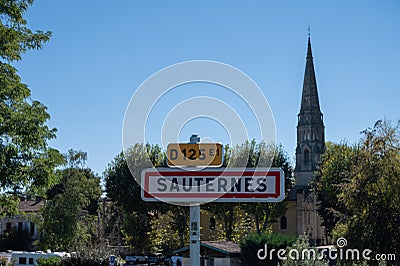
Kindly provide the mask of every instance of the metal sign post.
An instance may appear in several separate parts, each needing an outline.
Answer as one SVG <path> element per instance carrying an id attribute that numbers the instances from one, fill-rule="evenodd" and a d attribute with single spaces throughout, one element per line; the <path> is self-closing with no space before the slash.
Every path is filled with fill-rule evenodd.
<path id="1" fill-rule="evenodd" d="M 200 266 L 200 205 L 199 204 L 190 206 L 190 265 L 193 266 Z"/>
<path id="2" fill-rule="evenodd" d="M 200 204 L 190 205 L 190 265 L 193 266 L 200 266 Z M 190 143 L 192 144 L 196 144 L 200 142 L 200 137 L 197 135 L 192 135 L 190 138 Z M 221 149 L 222 151 L 222 146 Z M 222 165 L 222 160 L 221 163 Z"/>

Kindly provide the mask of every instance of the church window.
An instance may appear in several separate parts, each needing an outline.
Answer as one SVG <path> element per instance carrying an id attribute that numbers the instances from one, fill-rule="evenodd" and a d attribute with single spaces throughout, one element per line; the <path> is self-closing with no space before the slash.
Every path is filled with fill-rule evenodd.
<path id="1" fill-rule="evenodd" d="M 284 216 L 283 215 L 280 219 L 280 229 L 287 229 L 287 218 Z"/>
<path id="2" fill-rule="evenodd" d="M 309 150 L 305 149 L 307 150 L 304 150 L 304 164 L 307 165 L 309 164 L 310 158 Z"/>

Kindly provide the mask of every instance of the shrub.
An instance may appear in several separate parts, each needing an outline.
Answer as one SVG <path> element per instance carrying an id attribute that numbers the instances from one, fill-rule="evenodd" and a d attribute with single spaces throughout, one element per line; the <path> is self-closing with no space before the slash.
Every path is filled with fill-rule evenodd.
<path id="1" fill-rule="evenodd" d="M 64 257 L 62 258 L 60 266 L 109 266 L 109 261 L 111 253 L 104 248 L 100 247 L 96 248 L 89 248 L 83 249 L 73 254 L 69 257 Z M 115 265 L 120 265 L 120 259 L 117 256 Z"/>
<path id="2" fill-rule="evenodd" d="M 91 248 L 83 249 L 77 252 L 72 253 L 71 256 L 64 256 L 60 258 L 59 257 L 47 258 L 38 259 L 38 265 L 41 266 L 109 266 L 110 262 L 110 257 L 111 253 L 104 248 L 99 247 L 97 248 Z M 120 265 L 122 260 L 118 256 L 114 265 Z"/>
<path id="3" fill-rule="evenodd" d="M 329 263 L 327 259 L 321 259 L 308 258 L 308 256 L 300 256 L 303 252 L 303 250 L 314 250 L 316 255 L 316 258 L 320 258 L 321 257 L 316 248 L 312 248 L 309 244 L 309 240 L 306 235 L 301 235 L 293 245 L 287 248 L 286 253 L 287 260 L 284 263 L 285 266 L 295 266 L 299 265 L 306 266 L 329 266 Z M 298 253 L 298 258 L 297 256 Z"/>
<path id="4" fill-rule="evenodd" d="M 280 234 L 261 232 L 259 235 L 256 231 L 242 238 L 240 245 L 241 249 L 242 265 L 246 266 L 267 265 L 278 265 L 279 260 L 277 256 L 277 251 L 280 249 L 285 249 L 296 241 L 296 238 L 293 236 L 289 236 Z M 258 258 L 258 254 L 260 249 L 262 249 L 260 256 L 267 255 L 264 260 Z M 275 249 L 275 252 L 268 253 L 273 249 Z M 264 252 L 267 251 L 267 254 Z M 272 254 L 272 256 L 269 255 Z"/>
<path id="5" fill-rule="evenodd" d="M 72 256 L 63 258 L 60 266 L 109 266 L 109 258 L 99 257 L 91 257 L 79 255 L 74 255 Z"/>
<path id="6" fill-rule="evenodd" d="M 40 266 L 60 266 L 61 264 L 61 258 L 57 257 L 52 257 L 50 258 L 41 258 L 37 259 L 37 265 Z"/>

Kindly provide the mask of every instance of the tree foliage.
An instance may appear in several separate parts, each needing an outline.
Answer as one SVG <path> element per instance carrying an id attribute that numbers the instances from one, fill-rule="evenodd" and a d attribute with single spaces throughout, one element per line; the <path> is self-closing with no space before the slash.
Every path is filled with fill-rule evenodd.
<path id="1" fill-rule="evenodd" d="M 345 235 L 351 246 L 356 246 L 360 248 L 369 248 L 377 253 L 400 254 L 400 230 L 399 226 L 400 222 L 400 123 L 394 126 L 386 121 L 378 121 L 372 129 L 368 129 L 363 132 L 364 137 L 357 153 L 354 159 L 354 164 L 351 170 L 352 177 L 343 188 L 343 192 L 339 194 L 339 199 L 344 205 L 349 214 L 344 224 L 346 226 Z"/>
<path id="2" fill-rule="evenodd" d="M 201 206 L 205 209 L 212 215 L 210 216 L 214 217 L 219 222 L 221 226 L 216 228 L 222 231 L 223 238 L 218 240 L 232 241 L 235 238 L 234 233 L 235 221 L 239 220 L 238 213 L 234 211 L 238 208 L 237 206 L 238 204 L 226 202 L 212 202 Z"/>
<path id="3" fill-rule="evenodd" d="M 210 228 L 212 233 L 210 236 L 210 240 L 221 241 L 232 241 L 238 244 L 243 236 L 254 231 L 254 224 L 253 217 L 247 213 L 241 208 L 240 204 L 224 203 L 216 203 L 214 204 L 210 204 L 207 206 L 213 208 L 208 208 L 208 212 L 212 218 L 214 218 L 215 225 L 215 229 Z M 227 222 L 231 223 L 233 224 L 227 224 Z"/>
<path id="4" fill-rule="evenodd" d="M 154 246 L 151 242 L 152 224 L 158 216 L 159 212 L 163 212 L 167 211 L 167 204 L 159 203 L 144 202 L 141 198 L 141 188 L 139 184 L 142 170 L 149 167 L 160 166 L 165 163 L 164 156 L 159 145 L 154 145 L 134 144 L 128 152 L 118 154 L 109 165 L 104 174 L 106 191 L 108 197 L 121 209 L 122 231 L 126 243 L 139 252 L 151 252 Z"/>
<path id="5" fill-rule="evenodd" d="M 188 239 L 189 223 L 190 213 L 190 209 L 186 206 L 170 206 L 170 210 L 169 210 L 168 214 L 171 219 L 169 223 L 171 230 L 176 233 L 179 239 L 179 246 L 177 247 L 181 248 L 185 247 L 185 245 Z"/>
<path id="6" fill-rule="evenodd" d="M 75 251 L 83 246 L 87 245 L 94 236 L 94 232 L 89 231 L 91 222 L 93 222 L 92 216 L 97 214 L 97 205 L 92 203 L 97 203 L 101 195 L 100 180 L 89 168 L 77 168 L 75 162 L 70 162 L 78 159 L 86 158 L 86 153 L 69 151 L 69 155 L 73 154 L 75 156 L 66 156 L 67 160 L 69 166 L 74 165 L 75 167 L 68 167 L 60 171 L 61 173 L 61 182 L 53 187 L 49 192 L 51 196 L 49 201 L 44 207 L 42 212 L 43 222 L 42 226 L 43 234 L 38 246 L 43 249 L 47 249 L 69 251 Z"/>
<path id="7" fill-rule="evenodd" d="M 324 221 L 322 225 L 326 227 L 328 235 L 329 235 L 337 223 L 344 220 L 346 216 L 346 210 L 343 203 L 339 202 L 339 195 L 343 188 L 344 183 L 351 179 L 351 168 L 353 164 L 354 157 L 356 154 L 357 147 L 353 147 L 344 142 L 337 144 L 328 142 L 326 145 L 326 150 L 324 154 L 322 154 L 321 159 L 314 176 L 312 183 L 317 195 L 317 199 L 320 203 L 318 210 L 318 214 L 322 216 Z"/>
<path id="8" fill-rule="evenodd" d="M 50 117 L 44 105 L 30 98 L 31 94 L 27 85 L 22 83 L 17 71 L 10 63 L 20 60 L 25 52 L 32 49 L 40 49 L 44 43 L 50 39 L 50 32 L 33 31 L 26 27 L 27 22 L 24 18 L 24 14 L 33 1 L 29 0 L 6 0 L 0 2 L 0 184 L 2 194 L 0 198 L 1 207 L 0 214 L 10 215 L 15 213 L 18 201 L 16 196 L 28 190 L 35 194 L 44 194 L 47 189 L 58 181 L 54 170 L 63 160 L 58 151 L 48 146 L 48 141 L 55 137 L 56 129 L 47 127 L 46 122 Z"/>
<path id="9" fill-rule="evenodd" d="M 363 131 L 363 138 L 357 146 L 351 148 L 346 145 L 332 145 L 330 150 L 320 166 L 315 184 L 320 198 L 325 205 L 330 206 L 339 214 L 334 216 L 330 215 L 323 217 L 328 220 L 333 217 L 330 222 L 333 229 L 332 233 L 334 237 L 345 237 L 348 242 L 348 247 L 363 249 L 369 248 L 376 253 L 396 254 L 400 253 L 400 194 L 400 122 L 395 125 L 387 121 L 378 121 L 373 127 Z"/>

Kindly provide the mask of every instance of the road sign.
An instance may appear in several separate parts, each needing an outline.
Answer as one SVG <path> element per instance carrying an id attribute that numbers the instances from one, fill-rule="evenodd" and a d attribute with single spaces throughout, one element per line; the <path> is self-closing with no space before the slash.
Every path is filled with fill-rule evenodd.
<path id="1" fill-rule="evenodd" d="M 196 166 L 219 167 L 222 165 L 223 152 L 222 148 L 222 144 L 218 143 L 173 143 L 168 145 L 167 150 L 167 165 L 171 167 L 186 166 Z"/>
<path id="2" fill-rule="evenodd" d="M 151 201 L 164 200 L 170 202 L 208 202 L 214 200 L 217 202 L 279 202 L 283 200 L 284 196 L 284 175 L 282 169 L 272 168 L 249 168 L 245 169 L 235 168 L 208 168 L 197 171 L 189 171 L 184 169 L 156 168 L 147 168 L 142 173 L 141 185 L 142 189 L 142 199 L 145 201 Z"/>
<path id="3" fill-rule="evenodd" d="M 110 257 L 110 266 L 113 266 L 115 263 L 115 257 L 116 256 L 112 255 Z"/>

